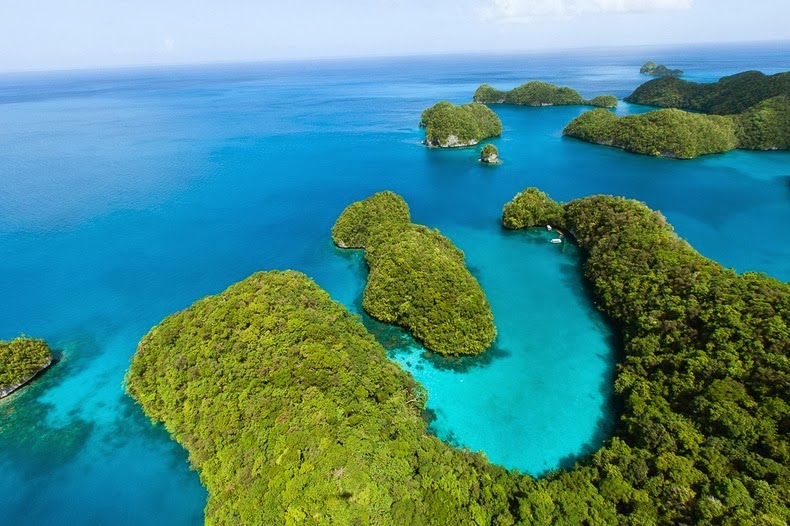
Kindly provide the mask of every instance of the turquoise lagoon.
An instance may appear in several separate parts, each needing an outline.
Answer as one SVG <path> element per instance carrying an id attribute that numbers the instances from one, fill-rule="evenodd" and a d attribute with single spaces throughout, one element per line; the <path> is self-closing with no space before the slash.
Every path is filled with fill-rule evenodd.
<path id="1" fill-rule="evenodd" d="M 494 106 L 504 122 L 504 136 L 494 140 L 505 163 L 494 168 L 476 163 L 477 148 L 441 152 L 421 147 L 420 110 L 441 99 L 464 103 L 481 82 L 508 89 L 532 78 L 572 86 L 587 96 L 610 92 L 622 98 L 647 79 L 637 69 L 648 58 L 686 70 L 689 79 L 709 80 L 750 68 L 770 73 L 789 69 L 785 43 L 746 46 L 578 51 L 528 55 L 423 57 L 2 75 L 0 83 L 0 339 L 26 334 L 47 338 L 60 355 L 60 362 L 30 387 L 0 402 L 0 521 L 10 524 L 200 524 L 206 495 L 183 450 L 148 420 L 123 392 L 123 376 L 140 337 L 164 317 L 261 269 L 292 268 L 305 272 L 362 318 L 397 360 L 429 389 L 432 432 L 455 444 L 483 451 L 492 461 L 536 475 L 565 466 L 596 447 L 610 434 L 617 417 L 610 389 L 618 350 L 613 331 L 594 307 L 583 282 L 577 250 L 569 245 L 551 245 L 547 231 L 503 232 L 498 223 L 502 205 L 525 186 L 537 186 L 561 200 L 602 192 L 637 198 L 662 211 L 680 234 L 705 255 L 739 271 L 755 270 L 790 280 L 790 153 L 738 151 L 689 161 L 646 158 L 561 137 L 562 127 L 587 108 L 521 108 Z M 335 249 L 328 234 L 332 223 L 347 204 L 383 189 L 398 191 L 409 201 L 414 221 L 439 228 L 464 250 L 493 307 L 499 334 L 493 348 L 479 359 L 449 360 L 430 356 L 401 330 L 372 322 L 359 309 L 367 271 L 360 253 Z M 645 110 L 620 103 L 619 114 Z"/>

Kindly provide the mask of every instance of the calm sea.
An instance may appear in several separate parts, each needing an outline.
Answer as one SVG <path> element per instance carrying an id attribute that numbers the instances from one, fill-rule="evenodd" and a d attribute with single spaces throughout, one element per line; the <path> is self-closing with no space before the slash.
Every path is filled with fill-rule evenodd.
<path id="1" fill-rule="evenodd" d="M 440 229 L 464 250 L 494 309 L 499 336 L 492 350 L 481 358 L 459 362 L 433 359 L 401 331 L 364 320 L 397 360 L 429 388 L 433 432 L 447 441 L 485 452 L 492 461 L 533 474 L 568 465 L 606 439 L 613 423 L 611 386 L 618 345 L 604 319 L 594 310 L 580 275 L 579 256 L 572 246 L 549 244 L 547 231 L 504 233 L 498 223 L 502 205 L 525 186 L 537 186 L 561 201 L 600 192 L 637 198 L 662 211 L 678 232 L 703 254 L 739 271 L 755 270 L 790 280 L 790 154 L 783 152 L 735 152 L 688 161 L 646 158 L 561 137 L 563 125 L 588 108 L 494 108 L 505 123 L 503 136 L 495 141 L 504 163 L 494 168 L 476 163 L 477 148 L 441 152 L 420 146 L 419 112 L 440 99 L 465 103 L 483 81 L 505 90 L 532 78 L 572 86 L 587 97 L 608 92 L 622 98 L 647 79 L 637 71 L 647 59 L 685 70 L 690 80 L 709 81 L 750 68 L 770 73 L 790 69 L 786 43 L 732 47 L 638 48 L 521 55 L 422 57 L 1 75 L 0 89 L 0 340 L 24 334 L 47 338 L 62 360 L 33 385 L 0 403 L 0 523 L 42 525 L 200 524 L 206 495 L 182 450 L 161 427 L 152 426 L 123 391 L 122 378 L 139 339 L 164 317 L 261 269 L 297 269 L 308 274 L 340 301 L 358 312 L 366 271 L 361 254 L 334 249 L 328 231 L 346 204 L 387 188 L 403 194 L 416 221 Z M 645 110 L 620 103 L 618 114 Z"/>

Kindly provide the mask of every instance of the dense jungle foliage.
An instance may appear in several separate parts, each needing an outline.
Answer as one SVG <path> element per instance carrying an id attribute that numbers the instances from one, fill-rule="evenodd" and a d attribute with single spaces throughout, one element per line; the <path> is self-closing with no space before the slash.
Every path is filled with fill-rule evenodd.
<path id="1" fill-rule="evenodd" d="M 617 98 L 613 95 L 600 95 L 594 97 L 588 101 L 587 100 L 588 105 L 595 106 L 601 108 L 613 108 L 617 107 L 618 102 Z"/>
<path id="2" fill-rule="evenodd" d="M 426 142 L 429 146 L 448 147 L 457 147 L 473 145 L 487 138 L 498 136 L 502 134 L 502 126 L 501 121 L 495 113 L 484 105 L 470 103 L 458 106 L 442 101 L 423 111 L 420 124 L 426 128 Z"/>
<path id="3" fill-rule="evenodd" d="M 563 131 L 564 135 L 600 144 L 621 148 L 631 152 L 647 155 L 689 159 L 705 154 L 722 153 L 739 147 L 735 120 L 729 116 L 707 115 L 687 112 L 675 109 L 667 109 L 626 116 L 619 118 L 607 110 L 597 109 L 581 115 L 569 123 Z M 765 121 L 754 121 L 755 128 L 766 125 Z"/>
<path id="4" fill-rule="evenodd" d="M 629 96 L 623 99 L 628 102 L 670 108 L 678 108 L 719 115 L 737 114 L 767 99 L 782 95 L 790 95 L 790 71 L 768 76 L 758 71 L 747 71 L 735 75 L 724 77 L 715 83 L 696 83 L 672 77 L 665 77 L 651 80 L 641 85 Z"/>
<path id="5" fill-rule="evenodd" d="M 677 77 L 683 75 L 683 71 L 679 69 L 671 69 L 664 65 L 659 65 L 649 59 L 640 69 L 640 73 L 652 76 L 663 77 L 669 76 L 670 77 Z"/>
<path id="6" fill-rule="evenodd" d="M 617 103 L 616 97 L 609 95 L 597 96 L 590 100 L 586 100 L 576 91 L 568 87 L 562 87 L 539 81 L 531 81 L 508 91 L 501 91 L 487 84 L 479 86 L 473 96 L 474 102 L 486 104 L 499 103 L 534 106 L 575 105 L 591 105 L 605 107 L 615 107 Z"/>
<path id="7" fill-rule="evenodd" d="M 759 274 L 738 275 L 699 255 L 676 235 L 661 215 L 632 200 L 598 195 L 564 204 L 558 225 L 573 232 L 582 248 L 585 274 L 599 306 L 620 329 L 625 350 L 614 385 L 624 408 L 615 437 L 569 471 L 557 471 L 538 481 L 486 462 L 484 456 L 453 448 L 428 434 L 419 414 L 427 393 L 396 365 L 357 320 L 302 274 L 289 271 L 260 273 L 163 321 L 142 339 L 127 376 L 127 389 L 152 419 L 163 421 L 171 435 L 185 446 L 209 493 L 206 524 L 513 525 L 783 525 L 790 521 L 790 363 L 790 286 Z M 510 208 L 543 226 L 557 210 L 541 198 L 536 209 Z"/>
<path id="8" fill-rule="evenodd" d="M 43 340 L 25 337 L 24 336 L 8 341 L 0 341 L 0 393 L 27 380 L 49 364 L 52 359 L 50 348 Z"/>
<path id="9" fill-rule="evenodd" d="M 535 188 L 528 188 L 514 196 L 512 200 L 505 204 L 503 211 L 502 224 L 506 229 L 521 229 L 541 225 L 560 225 L 564 223 L 564 211 L 562 205 L 553 200 L 545 193 Z"/>
<path id="10" fill-rule="evenodd" d="M 600 309 L 620 327 L 625 353 L 616 375 L 615 392 L 625 403 L 617 438 L 583 464 L 583 471 L 598 465 L 594 485 L 616 503 L 621 523 L 627 519 L 637 524 L 786 524 L 790 517 L 790 383 L 790 285 L 752 272 L 740 276 L 699 255 L 673 232 L 662 216 L 638 202 L 607 196 L 594 196 L 567 203 L 561 225 L 573 234 L 584 251 L 584 270 Z M 536 226 L 556 219 L 555 211 L 541 200 L 530 213 Z M 524 212 L 516 207 L 504 207 L 503 224 L 523 222 Z"/>
<path id="11" fill-rule="evenodd" d="M 335 244 L 342 248 L 356 248 L 363 249 L 369 244 L 369 239 L 377 229 L 386 223 L 392 229 L 402 227 L 404 228 L 411 224 L 410 214 L 408 206 L 401 196 L 391 191 L 381 191 L 364 200 L 353 203 L 344 210 L 332 228 L 332 237 Z"/>
<path id="12" fill-rule="evenodd" d="M 437 231 L 410 222 L 407 204 L 400 196 L 391 192 L 381 192 L 367 199 L 349 205 L 340 216 L 332 230 L 333 241 L 339 246 L 366 249 L 366 258 L 370 271 L 363 297 L 363 308 L 373 317 L 384 322 L 404 326 L 429 349 L 444 355 L 467 355 L 480 353 L 490 346 L 496 334 L 491 308 L 477 281 L 466 268 L 463 253 Z"/>

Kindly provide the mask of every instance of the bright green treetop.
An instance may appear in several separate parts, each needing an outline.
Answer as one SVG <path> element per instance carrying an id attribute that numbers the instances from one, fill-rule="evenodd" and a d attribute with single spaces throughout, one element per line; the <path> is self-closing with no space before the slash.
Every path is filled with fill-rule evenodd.
<path id="1" fill-rule="evenodd" d="M 382 192 L 362 201 L 351 204 L 341 215 L 333 228 L 333 238 L 338 247 L 364 247 L 370 272 L 363 296 L 363 307 L 373 317 L 381 321 L 404 326 L 429 349 L 445 355 L 466 355 L 480 353 L 490 346 L 496 334 L 491 309 L 477 281 L 466 268 L 463 253 L 436 230 L 408 222 L 408 209 L 403 199 L 391 192 Z"/>
<path id="2" fill-rule="evenodd" d="M 486 106 L 472 103 L 457 106 L 445 101 L 442 101 L 423 111 L 420 124 L 426 128 L 426 144 L 431 146 L 448 147 L 457 147 L 474 145 L 487 138 L 502 135 L 502 125 L 498 116 Z"/>
<path id="3" fill-rule="evenodd" d="M 577 105 L 592 105 L 604 107 L 614 107 L 617 103 L 616 97 L 609 95 L 599 96 L 587 101 L 576 91 L 568 87 L 563 87 L 539 81 L 530 81 L 508 91 L 501 91 L 487 84 L 479 86 L 472 97 L 475 102 L 486 104 L 504 103 L 508 104 L 534 106 Z"/>
<path id="4" fill-rule="evenodd" d="M 0 341 L 0 392 L 24 382 L 48 365 L 52 359 L 51 352 L 47 344 L 43 340 L 24 337 L 20 337 L 9 341 Z"/>

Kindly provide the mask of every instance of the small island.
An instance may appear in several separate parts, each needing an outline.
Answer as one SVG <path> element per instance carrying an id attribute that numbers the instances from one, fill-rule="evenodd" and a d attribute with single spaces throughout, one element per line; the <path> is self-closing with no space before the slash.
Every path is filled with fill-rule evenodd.
<path id="1" fill-rule="evenodd" d="M 466 267 L 463 253 L 436 230 L 411 223 L 407 203 L 395 193 L 386 191 L 349 205 L 340 216 L 332 229 L 332 237 L 338 248 L 363 248 L 370 271 L 363 297 L 363 308 L 376 320 L 405 327 L 430 350 L 445 355 L 474 355 L 482 352 L 490 346 L 496 335 L 491 308 L 479 284 Z"/>
<path id="2" fill-rule="evenodd" d="M 662 77 L 678 77 L 683 75 L 683 71 L 679 69 L 670 69 L 666 66 L 657 64 L 651 60 L 648 60 L 640 69 L 640 73 L 651 76 Z"/>
<path id="3" fill-rule="evenodd" d="M 425 128 L 426 138 L 424 142 L 429 146 L 445 148 L 472 146 L 487 138 L 499 136 L 502 132 L 502 123 L 498 116 L 491 110 L 483 105 L 470 103 L 458 106 L 446 101 L 442 101 L 423 111 L 421 117 L 420 126 Z"/>
<path id="4" fill-rule="evenodd" d="M 0 341 L 0 398 L 4 398 L 25 385 L 52 363 L 52 352 L 44 340 L 31 338 L 22 336 L 9 341 Z"/>
<path id="5" fill-rule="evenodd" d="M 500 163 L 498 150 L 496 146 L 492 144 L 487 144 L 482 148 L 479 160 L 480 162 L 488 164 L 493 164 L 495 165 Z"/>
<path id="6" fill-rule="evenodd" d="M 617 98 L 612 95 L 601 95 L 589 100 L 584 99 L 578 92 L 568 87 L 563 87 L 539 81 L 531 81 L 508 91 L 501 91 L 487 84 L 479 86 L 473 96 L 474 102 L 485 104 L 507 104 L 533 106 L 584 105 L 613 108 L 617 106 Z"/>

